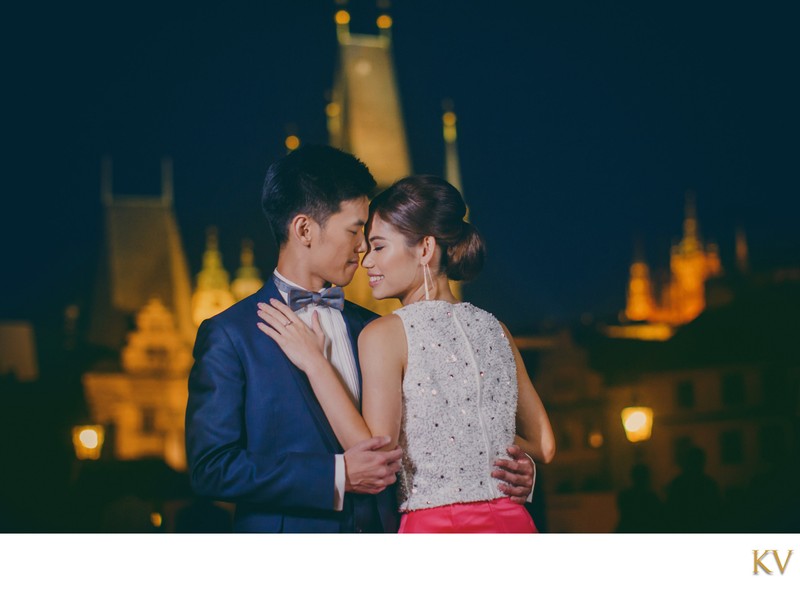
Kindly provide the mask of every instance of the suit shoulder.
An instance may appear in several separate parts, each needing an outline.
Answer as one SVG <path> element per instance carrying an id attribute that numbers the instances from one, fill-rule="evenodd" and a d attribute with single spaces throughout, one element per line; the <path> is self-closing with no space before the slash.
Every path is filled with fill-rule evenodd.
<path id="1" fill-rule="evenodd" d="M 268 302 L 269 296 L 261 290 L 233 304 L 224 310 L 204 321 L 216 324 L 223 325 L 227 328 L 238 325 L 245 321 L 246 323 L 257 322 L 256 312 L 258 302 Z"/>

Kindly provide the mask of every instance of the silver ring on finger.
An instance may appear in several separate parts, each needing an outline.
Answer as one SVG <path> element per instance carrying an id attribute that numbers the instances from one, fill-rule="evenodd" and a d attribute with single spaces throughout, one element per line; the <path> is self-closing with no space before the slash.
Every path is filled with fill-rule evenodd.
<path id="1" fill-rule="evenodd" d="M 283 324 L 284 327 L 288 327 L 289 325 L 293 324 L 293 321 L 289 320 Z"/>

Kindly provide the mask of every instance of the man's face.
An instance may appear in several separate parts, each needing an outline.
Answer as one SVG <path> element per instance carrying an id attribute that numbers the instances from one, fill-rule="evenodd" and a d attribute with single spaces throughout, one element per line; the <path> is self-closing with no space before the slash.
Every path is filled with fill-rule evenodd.
<path id="1" fill-rule="evenodd" d="M 323 227 L 314 223 L 317 239 L 311 242 L 311 255 L 313 259 L 313 273 L 327 282 L 340 286 L 344 286 L 350 283 L 359 265 L 360 254 L 366 251 L 366 243 L 364 233 L 364 225 L 368 217 L 369 199 L 366 196 L 342 202 L 340 211 L 330 216 Z"/>

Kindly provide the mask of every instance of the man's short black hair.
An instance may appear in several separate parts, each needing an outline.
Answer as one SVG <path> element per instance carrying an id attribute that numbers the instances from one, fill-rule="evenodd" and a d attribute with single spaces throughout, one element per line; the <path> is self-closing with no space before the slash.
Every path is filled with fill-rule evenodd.
<path id="1" fill-rule="evenodd" d="M 265 178 L 261 201 L 263 211 L 279 246 L 283 245 L 288 239 L 288 225 L 295 216 L 304 213 L 321 225 L 325 224 L 330 216 L 340 211 L 342 202 L 365 196 L 369 197 L 376 184 L 366 165 L 354 156 L 333 147 L 320 145 L 307 145 L 299 148 L 273 163 L 268 170 Z"/>

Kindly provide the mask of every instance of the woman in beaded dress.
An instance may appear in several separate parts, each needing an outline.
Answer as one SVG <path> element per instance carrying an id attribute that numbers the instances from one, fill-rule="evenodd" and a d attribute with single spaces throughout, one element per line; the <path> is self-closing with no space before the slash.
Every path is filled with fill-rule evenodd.
<path id="1" fill-rule="evenodd" d="M 402 179 L 373 199 L 367 226 L 369 249 L 362 262 L 368 272 L 375 299 L 399 298 L 404 307 L 369 324 L 361 333 L 358 344 L 362 378 L 362 415 L 358 412 L 336 372 L 322 353 L 323 335 L 315 312 L 311 328 L 300 322 L 288 306 L 275 300 L 259 308 L 260 328 L 280 345 L 289 358 L 305 373 L 339 441 L 345 449 L 374 435 L 388 435 L 391 440 L 384 449 L 402 446 L 403 456 L 398 491 L 402 533 L 458 532 L 513 533 L 537 531 L 526 509 L 504 495 L 501 481 L 491 476 L 494 457 L 506 457 L 507 447 L 516 443 L 537 462 L 549 463 L 556 449 L 549 419 L 508 330 L 492 314 L 454 297 L 448 281 L 473 279 L 483 265 L 485 246 L 475 227 L 463 220 L 467 209 L 459 192 L 444 180 L 430 176 L 413 176 Z"/>

